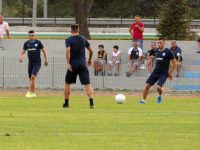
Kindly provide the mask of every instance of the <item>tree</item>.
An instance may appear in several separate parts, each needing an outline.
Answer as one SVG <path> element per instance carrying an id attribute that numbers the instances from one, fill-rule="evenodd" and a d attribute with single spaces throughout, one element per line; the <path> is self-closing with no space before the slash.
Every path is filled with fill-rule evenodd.
<path id="1" fill-rule="evenodd" d="M 171 40 L 173 39 L 180 40 L 184 40 L 189 38 L 191 32 L 189 28 L 190 22 L 190 20 L 188 16 L 188 6 L 186 0 L 168 0 L 165 7 L 163 7 L 163 11 L 161 12 L 160 19 L 160 23 L 157 28 L 158 32 L 162 35 L 161 36 Z"/>
<path id="2" fill-rule="evenodd" d="M 89 13 L 93 3 L 93 0 L 74 0 L 73 2 L 74 8 L 75 20 L 78 25 L 79 23 L 80 30 L 80 34 L 84 36 L 89 39 L 91 39 L 89 32 L 88 26 L 87 19 L 89 15 Z"/>

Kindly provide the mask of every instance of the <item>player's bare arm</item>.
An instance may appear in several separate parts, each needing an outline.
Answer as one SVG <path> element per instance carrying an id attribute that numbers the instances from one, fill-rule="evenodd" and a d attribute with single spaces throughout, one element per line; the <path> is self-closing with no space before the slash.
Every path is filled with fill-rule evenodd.
<path id="1" fill-rule="evenodd" d="M 19 62 L 23 62 L 23 61 L 25 54 L 25 50 L 23 50 L 20 52 L 19 61 Z"/>
<path id="2" fill-rule="evenodd" d="M 43 48 L 42 51 L 44 55 L 45 62 L 44 65 L 47 66 L 48 66 L 48 59 L 47 52 L 45 48 Z"/>
<path id="3" fill-rule="evenodd" d="M 169 79 L 172 80 L 173 78 L 173 73 L 175 69 L 177 64 L 176 59 L 172 59 L 171 62 L 171 64 L 169 72 Z"/>
<path id="4" fill-rule="evenodd" d="M 67 47 L 66 50 L 66 58 L 67 66 L 68 70 L 72 71 L 72 67 L 70 63 L 70 59 L 71 55 L 70 52 L 71 48 L 69 47 Z"/>
<path id="5" fill-rule="evenodd" d="M 87 61 L 88 65 L 91 65 L 92 64 L 91 59 L 92 61 L 93 51 L 93 50 L 91 46 L 88 46 L 87 48 L 89 52 L 89 54 L 88 63 Z"/>

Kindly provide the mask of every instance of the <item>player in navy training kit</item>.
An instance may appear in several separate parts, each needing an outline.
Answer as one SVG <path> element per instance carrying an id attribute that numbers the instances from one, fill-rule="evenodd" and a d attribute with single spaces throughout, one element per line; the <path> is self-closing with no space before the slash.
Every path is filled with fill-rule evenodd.
<path id="1" fill-rule="evenodd" d="M 157 82 L 157 90 L 159 94 L 157 98 L 157 102 L 159 105 L 162 101 L 162 97 L 161 97 L 163 90 L 162 88 L 165 83 L 168 77 L 171 81 L 173 78 L 173 72 L 176 67 L 176 60 L 173 55 L 171 51 L 167 48 L 163 47 L 165 46 L 165 39 L 163 38 L 159 38 L 159 48 L 156 52 L 155 58 L 156 56 L 156 62 L 155 67 L 153 71 L 149 77 L 146 82 L 147 83 L 143 93 L 143 99 L 139 101 L 141 104 L 145 104 L 146 102 L 146 98 L 148 94 L 151 87 L 152 86 Z M 170 64 L 170 60 L 171 62 L 171 67 Z M 170 65 L 170 70 L 169 68 Z"/>
<path id="2" fill-rule="evenodd" d="M 88 95 L 90 104 L 90 108 L 94 108 L 93 97 L 93 91 L 92 87 L 90 83 L 89 73 L 87 65 L 91 65 L 91 61 L 93 53 L 93 49 L 91 48 L 90 44 L 84 36 L 79 35 L 79 25 L 77 24 L 71 26 L 71 30 L 72 36 L 65 40 L 66 47 L 66 51 L 67 69 L 68 69 L 67 72 L 65 79 L 65 87 L 64 91 L 65 97 L 65 101 L 63 105 L 63 108 L 69 108 L 69 101 L 70 89 L 70 85 L 76 83 L 76 80 L 78 74 L 82 85 L 85 85 L 86 90 Z M 85 48 L 87 48 L 89 52 L 89 57 L 87 62 L 86 63 Z"/>
<path id="3" fill-rule="evenodd" d="M 43 51 L 45 61 L 44 65 L 47 66 L 48 64 L 48 59 L 46 50 L 41 42 L 35 38 L 35 32 L 32 30 L 31 29 L 28 33 L 28 38 L 29 40 L 24 43 L 23 49 L 20 55 L 19 61 L 22 62 L 25 54 L 27 50 L 28 54 L 28 58 L 29 60 L 28 67 L 28 72 L 30 81 L 29 90 L 26 95 L 26 97 L 36 97 L 35 90 L 35 83 L 36 77 L 41 67 L 41 60 L 40 53 L 42 49 L 42 53 Z"/>

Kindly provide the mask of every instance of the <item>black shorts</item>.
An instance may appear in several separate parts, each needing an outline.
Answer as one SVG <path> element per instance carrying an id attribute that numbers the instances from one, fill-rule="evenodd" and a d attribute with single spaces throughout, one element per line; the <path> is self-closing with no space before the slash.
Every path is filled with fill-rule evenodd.
<path id="1" fill-rule="evenodd" d="M 72 70 L 74 71 L 69 71 L 68 69 L 66 75 L 65 79 L 65 83 L 68 84 L 75 84 L 76 82 L 77 75 L 79 75 L 79 78 L 82 85 L 85 85 L 90 84 L 90 80 L 89 73 L 87 66 L 79 66 L 79 67 L 75 69 L 75 68 L 72 67 Z"/>
<path id="2" fill-rule="evenodd" d="M 146 83 L 151 85 L 152 87 L 157 81 L 157 85 L 162 86 L 164 85 L 168 77 L 168 74 L 161 74 L 163 75 L 156 73 L 153 72 L 149 77 L 146 82 Z"/>
<path id="3" fill-rule="evenodd" d="M 28 71 L 29 77 L 30 79 L 32 74 L 33 75 L 37 76 L 38 73 L 41 67 L 41 62 L 29 62 L 28 67 Z"/>

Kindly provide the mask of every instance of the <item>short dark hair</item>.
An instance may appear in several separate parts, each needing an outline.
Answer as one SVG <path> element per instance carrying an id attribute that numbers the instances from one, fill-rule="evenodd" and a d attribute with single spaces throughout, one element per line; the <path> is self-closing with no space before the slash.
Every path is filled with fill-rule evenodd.
<path id="1" fill-rule="evenodd" d="M 165 41 L 165 38 L 164 37 L 160 37 L 159 40 L 161 40 Z"/>
<path id="2" fill-rule="evenodd" d="M 139 17 L 140 19 L 140 15 L 136 15 L 135 17 Z"/>
<path id="3" fill-rule="evenodd" d="M 115 45 L 114 44 L 113 48 L 118 49 L 119 49 L 119 46 Z"/>
<path id="4" fill-rule="evenodd" d="M 79 25 L 78 24 L 74 24 L 72 25 L 71 26 L 71 32 L 78 32 L 79 30 Z"/>
<path id="5" fill-rule="evenodd" d="M 101 48 L 99 47 L 104 48 L 104 46 L 105 45 L 101 44 L 97 47 Z"/>
<path id="6" fill-rule="evenodd" d="M 29 30 L 28 33 L 31 34 L 36 32 L 33 30 Z"/>

